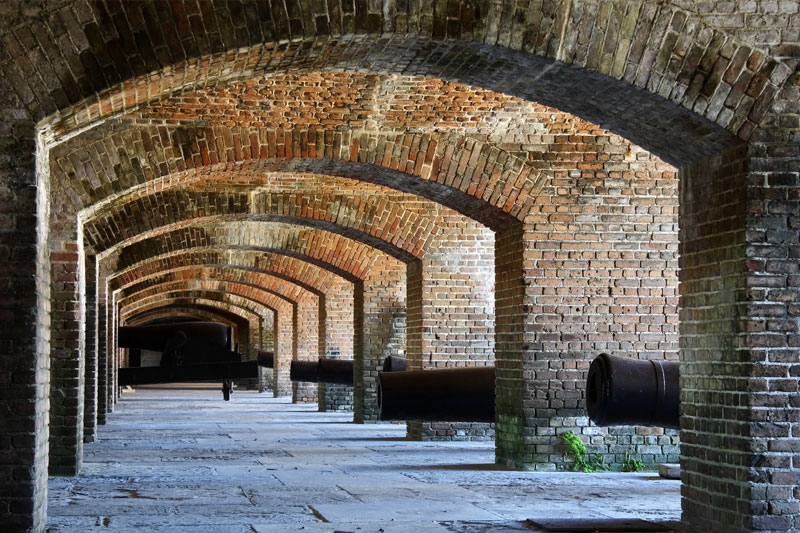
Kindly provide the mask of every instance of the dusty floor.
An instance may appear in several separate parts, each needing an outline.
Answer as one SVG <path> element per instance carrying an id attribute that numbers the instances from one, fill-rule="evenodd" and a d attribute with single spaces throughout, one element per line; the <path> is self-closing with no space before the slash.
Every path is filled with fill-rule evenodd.
<path id="1" fill-rule="evenodd" d="M 494 465 L 493 443 L 426 443 L 406 441 L 404 424 L 354 425 L 350 414 L 318 413 L 313 405 L 296 405 L 252 392 L 236 391 L 228 403 L 217 390 L 187 389 L 142 389 L 125 393 L 107 425 L 101 427 L 98 442 L 86 444 L 83 474 L 76 478 L 50 478 L 48 531 L 55 532 L 98 530 L 149 532 L 370 532 L 413 532 L 544 531 L 532 523 L 545 519 L 606 519 L 637 518 L 665 525 L 680 518 L 679 482 L 661 479 L 653 473 L 633 474 L 536 473 L 503 471 Z"/>

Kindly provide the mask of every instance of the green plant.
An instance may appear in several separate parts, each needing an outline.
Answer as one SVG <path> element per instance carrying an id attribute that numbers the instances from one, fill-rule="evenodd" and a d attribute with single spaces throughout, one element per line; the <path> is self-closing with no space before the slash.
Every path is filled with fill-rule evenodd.
<path id="1" fill-rule="evenodd" d="M 638 472 L 644 468 L 644 465 L 643 461 L 634 455 L 632 455 L 627 451 L 624 460 L 622 464 L 622 472 Z"/>
<path id="2" fill-rule="evenodd" d="M 585 446 L 578 436 L 571 431 L 560 435 L 567 447 L 565 456 L 569 456 L 574 460 L 573 471 L 581 471 L 589 473 L 601 470 L 607 470 L 607 466 L 605 465 L 603 456 L 599 454 L 589 455 Z"/>

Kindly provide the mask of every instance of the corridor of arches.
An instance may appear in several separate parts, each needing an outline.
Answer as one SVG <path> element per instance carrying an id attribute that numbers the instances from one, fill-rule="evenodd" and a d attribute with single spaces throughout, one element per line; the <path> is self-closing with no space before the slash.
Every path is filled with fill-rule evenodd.
<path id="1" fill-rule="evenodd" d="M 798 3 L 757 1 L 726 18 L 712 5 L 684 1 L 398 0 L 11 1 L 6 3 L 0 28 L 0 283 L 0 410 L 0 519 L 15 531 L 43 531 L 47 524 L 47 477 L 80 475 L 85 447 L 114 416 L 120 393 L 117 371 L 131 355 L 117 346 L 117 328 L 173 318 L 212 320 L 232 327 L 239 350 L 252 360 L 262 350 L 275 352 L 274 369 L 240 386 L 330 411 L 353 411 L 355 424 L 377 422 L 376 374 L 386 355 L 404 355 L 411 369 L 495 366 L 496 412 L 494 424 L 407 422 L 406 438 L 422 441 L 493 441 L 494 463 L 513 470 L 568 470 L 561 435 L 571 430 L 616 470 L 630 453 L 650 464 L 681 461 L 682 523 L 712 531 L 795 530 L 800 509 L 797 474 L 798 362 L 800 355 L 800 230 Z M 587 418 L 585 384 L 590 361 L 601 352 L 641 359 L 680 361 L 681 431 L 650 428 L 597 428 Z M 354 360 L 353 388 L 291 384 L 289 363 L 321 357 Z"/>

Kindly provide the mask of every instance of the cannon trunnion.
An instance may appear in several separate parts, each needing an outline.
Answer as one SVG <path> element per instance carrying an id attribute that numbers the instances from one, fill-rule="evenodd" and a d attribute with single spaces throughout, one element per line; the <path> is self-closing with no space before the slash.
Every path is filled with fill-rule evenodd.
<path id="1" fill-rule="evenodd" d="M 587 379 L 587 410 L 592 421 L 599 426 L 627 425 L 650 426 L 678 429 L 680 424 L 679 403 L 679 363 L 675 361 L 660 361 L 644 360 L 601 354 L 591 364 Z"/>
<path id="2" fill-rule="evenodd" d="M 457 368 L 396 372 L 378 372 L 378 400 L 380 420 L 479 422 L 495 422 L 495 367 L 478 367 L 476 368 Z"/>

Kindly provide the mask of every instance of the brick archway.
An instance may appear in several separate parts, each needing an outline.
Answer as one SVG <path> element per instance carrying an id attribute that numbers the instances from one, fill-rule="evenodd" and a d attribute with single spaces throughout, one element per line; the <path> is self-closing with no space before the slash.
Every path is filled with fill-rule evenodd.
<path id="1" fill-rule="evenodd" d="M 254 72 L 277 72 L 294 68 L 316 71 L 337 67 L 394 73 L 417 72 L 507 93 L 572 112 L 618 132 L 682 168 L 681 239 L 685 307 L 682 311 L 684 378 L 696 401 L 685 414 L 687 440 L 721 442 L 718 450 L 687 444 L 686 518 L 719 529 L 791 528 L 796 525 L 792 516 L 779 511 L 797 500 L 779 495 L 791 488 L 779 453 L 752 451 L 778 446 L 792 425 L 762 403 L 788 404 L 790 393 L 779 391 L 765 398 L 751 392 L 770 387 L 763 374 L 788 372 L 775 359 L 798 353 L 792 332 L 762 330 L 776 314 L 791 321 L 797 297 L 785 260 L 798 241 L 791 217 L 796 216 L 796 179 L 787 169 L 797 168 L 794 76 L 788 85 L 796 58 L 781 59 L 782 44 L 758 41 L 748 20 L 730 28 L 714 18 L 670 2 L 644 3 L 621 14 L 591 1 L 586 9 L 573 9 L 573 3 L 523 4 L 516 9 L 498 4 L 463 2 L 444 12 L 425 2 L 404 8 L 391 1 L 380 11 L 367 2 L 349 6 L 333 1 L 322 12 L 301 1 L 292 8 L 237 11 L 238 3 L 220 3 L 211 15 L 218 31 L 192 33 L 189 16 L 202 17 L 200 5 L 162 4 L 142 10 L 122 6 L 121 27 L 113 28 L 106 7 L 66 2 L 55 11 L 18 11 L 2 26 L 2 111 L 11 119 L 4 131 L 4 168 L 15 205 L 3 212 L 12 215 L 14 238 L 2 263 L 18 291 L 4 309 L 13 318 L 2 332 L 15 348 L 8 364 L 29 389 L 46 386 L 49 312 L 46 300 L 51 278 L 47 253 L 47 161 L 40 161 L 39 175 L 29 154 L 34 152 L 34 122 L 47 118 L 54 139 L 163 96 L 250 76 Z M 24 397 L 17 412 L 32 398 L 37 405 L 36 433 L 25 438 L 23 457 L 33 457 L 31 479 L 22 480 L 31 495 L 13 521 L 43 527 L 43 470 L 47 436 L 45 398 Z M 735 433 L 750 435 L 747 440 L 715 431 L 714 403 L 728 380 L 744 384 L 735 393 Z M 776 434 L 762 436 L 762 410 L 778 418 Z M 724 462 L 725 479 L 710 479 L 703 473 Z M 731 152 L 733 134 L 750 144 Z M 713 514 L 691 501 L 715 501 Z M 782 299 L 770 300 L 775 284 L 786 291 Z M 508 243 L 519 233 L 508 229 L 498 240 Z M 769 509 L 762 514 L 740 511 L 743 500 L 749 509 Z M 708 297 L 716 305 L 711 317 L 707 314 Z M 524 279 L 505 285 L 513 293 Z M 720 384 L 709 384 L 708 375 L 719 377 Z M 512 250 L 525 252 L 522 241 Z M 53 252 L 72 254 L 70 247 Z"/>

